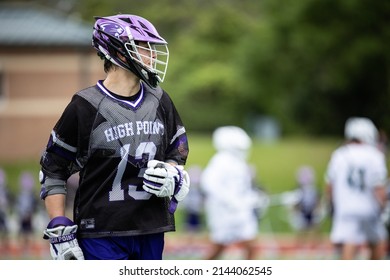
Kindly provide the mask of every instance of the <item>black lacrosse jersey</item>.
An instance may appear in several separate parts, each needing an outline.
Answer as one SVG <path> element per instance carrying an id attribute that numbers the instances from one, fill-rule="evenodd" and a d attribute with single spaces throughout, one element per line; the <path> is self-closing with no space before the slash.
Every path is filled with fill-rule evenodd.
<path id="1" fill-rule="evenodd" d="M 47 148 L 41 160 L 42 170 L 48 177 L 65 180 L 73 173 L 80 171 L 80 180 L 74 204 L 74 220 L 78 227 L 78 234 L 83 237 L 126 236 L 163 232 L 175 230 L 174 216 L 168 212 L 169 198 L 160 198 L 142 190 L 143 174 L 149 160 L 174 161 L 181 165 L 186 163 L 188 152 L 188 143 L 185 129 L 178 113 L 168 94 L 159 87 L 154 89 L 143 83 L 140 91 L 136 97 L 131 100 L 120 98 L 106 89 L 101 80 L 96 85 L 85 89 L 75 94 L 53 129 Z"/>

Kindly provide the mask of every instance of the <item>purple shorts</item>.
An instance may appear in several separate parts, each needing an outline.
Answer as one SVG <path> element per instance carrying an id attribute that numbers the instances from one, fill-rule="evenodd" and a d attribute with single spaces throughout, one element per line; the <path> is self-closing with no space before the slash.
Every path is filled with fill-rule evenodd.
<path id="1" fill-rule="evenodd" d="M 164 247 L 164 233 L 158 233 L 156 234 L 152 234 L 136 236 L 111 237 L 93 238 L 80 238 L 78 241 L 86 260 L 161 260 Z"/>

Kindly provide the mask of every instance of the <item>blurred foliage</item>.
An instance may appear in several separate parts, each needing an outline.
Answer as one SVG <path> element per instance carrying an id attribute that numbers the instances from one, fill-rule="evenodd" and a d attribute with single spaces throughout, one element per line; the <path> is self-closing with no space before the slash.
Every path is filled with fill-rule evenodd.
<path id="1" fill-rule="evenodd" d="M 381 127 L 388 127 L 390 124 L 386 114 L 389 103 L 389 67 L 390 58 L 388 50 L 390 35 L 389 23 L 390 3 L 383 1 L 349 0 L 344 1 L 326 0 L 306 0 L 294 1 L 266 0 L 264 6 L 267 11 L 266 18 L 268 37 L 264 41 L 264 32 L 258 32 L 256 37 L 266 43 L 260 50 L 247 44 L 247 52 L 260 57 L 252 63 L 248 60 L 244 63 L 247 75 L 252 75 L 248 80 L 252 83 L 248 89 L 255 87 L 276 99 L 276 108 L 282 111 L 274 112 L 281 118 L 286 111 L 284 121 L 307 128 L 311 133 L 336 133 L 341 130 L 345 119 L 352 115 L 362 115 L 370 117 Z M 265 75 L 268 78 L 258 82 L 253 78 Z"/>
<path id="2" fill-rule="evenodd" d="M 163 37 L 169 42 L 171 57 L 167 78 L 163 86 L 173 98 L 188 129 L 196 131 L 209 131 L 219 125 L 234 124 L 245 126 L 248 116 L 265 115 L 273 116 L 281 123 L 284 134 L 341 135 L 346 118 L 353 115 L 370 117 L 380 127 L 386 130 L 390 127 L 390 119 L 386 116 L 390 103 L 390 54 L 389 50 L 390 36 L 390 1 L 349 0 L 265 0 L 261 1 L 243 0 L 238 1 L 230 0 L 161 0 L 157 1 L 147 0 L 81 0 L 38 0 L 33 2 L 59 9 L 92 24 L 95 16 L 106 16 L 116 13 L 132 13 L 141 15 L 153 22 Z"/>

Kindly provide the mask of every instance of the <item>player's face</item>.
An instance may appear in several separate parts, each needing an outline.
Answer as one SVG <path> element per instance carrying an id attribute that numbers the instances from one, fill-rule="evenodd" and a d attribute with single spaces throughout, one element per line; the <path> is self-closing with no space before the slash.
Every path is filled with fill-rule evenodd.
<path id="1" fill-rule="evenodd" d="M 143 63 L 148 66 L 151 67 L 153 66 L 153 60 L 155 60 L 157 56 L 156 53 L 156 52 L 153 48 L 153 46 L 151 46 L 148 44 L 144 42 L 139 42 L 138 47 L 138 51 L 141 57 Z"/>

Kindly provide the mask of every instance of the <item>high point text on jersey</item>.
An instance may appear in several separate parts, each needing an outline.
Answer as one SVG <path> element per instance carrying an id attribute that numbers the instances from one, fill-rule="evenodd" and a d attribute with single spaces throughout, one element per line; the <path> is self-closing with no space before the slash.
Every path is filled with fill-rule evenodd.
<path id="1" fill-rule="evenodd" d="M 129 122 L 112 127 L 104 131 L 106 138 L 107 142 L 109 142 L 122 138 L 130 136 L 143 134 L 152 135 L 157 134 L 164 135 L 164 125 L 159 121 L 136 121 L 135 124 L 133 122 Z"/>

